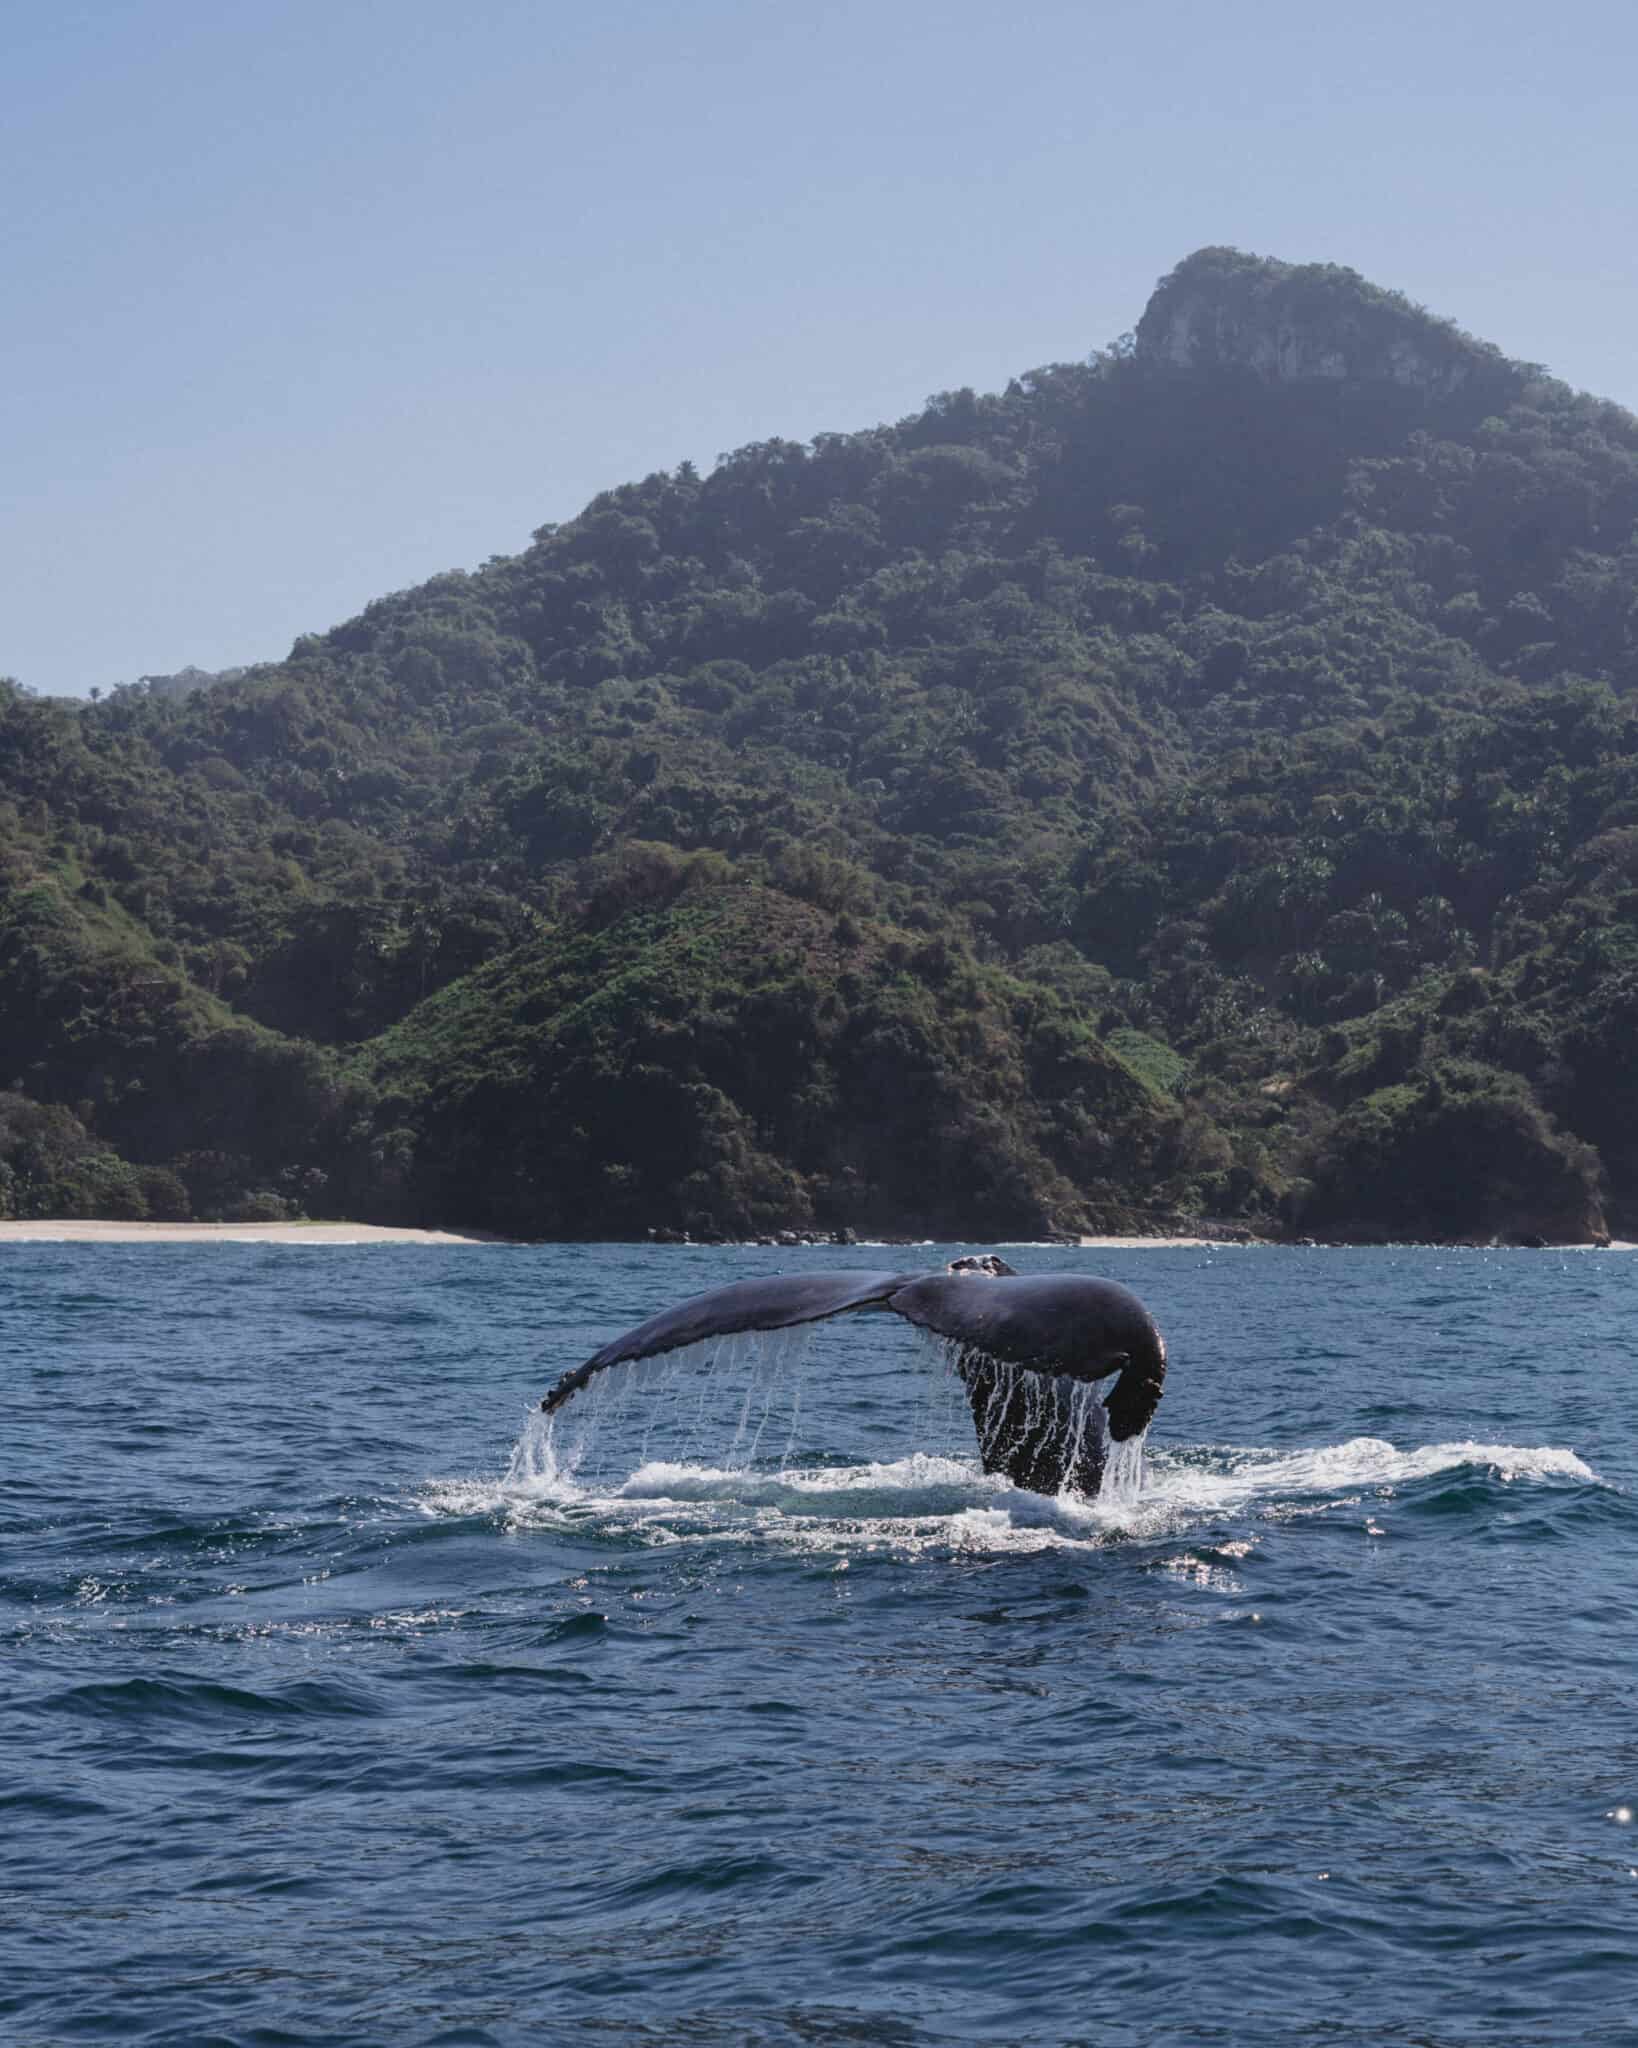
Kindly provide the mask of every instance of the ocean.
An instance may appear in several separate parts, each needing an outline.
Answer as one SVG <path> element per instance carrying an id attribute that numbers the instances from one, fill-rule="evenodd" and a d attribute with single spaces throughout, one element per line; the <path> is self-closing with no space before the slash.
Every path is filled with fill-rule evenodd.
<path id="1" fill-rule="evenodd" d="M 656 2044 L 940 2048 L 940 2044 L 1638 2044 L 1638 1533 L 1632 1259 L 1624 1253 L 1240 1248 L 1007 1252 L 1019 1269 L 1103 1272 L 1140 1292 L 1168 1337 L 1172 1370 L 1140 1464 L 1111 1499 L 1040 1499 L 978 1473 L 970 1420 L 938 1351 L 886 1316 L 611 1372 L 543 1427 L 535 1404 L 561 1372 L 661 1305 L 745 1274 L 841 1265 L 933 1266 L 973 1246 L 872 1250 L 37 1244 L 0 1246 L 0 2037 L 9 2044 Z"/>

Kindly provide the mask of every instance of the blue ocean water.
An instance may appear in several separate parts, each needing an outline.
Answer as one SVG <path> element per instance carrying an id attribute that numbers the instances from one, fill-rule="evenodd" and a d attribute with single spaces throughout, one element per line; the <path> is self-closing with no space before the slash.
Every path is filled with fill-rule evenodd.
<path id="1" fill-rule="evenodd" d="M 1521 2044 L 1638 2041 L 1638 1528 L 1631 1259 L 1619 1253 L 1280 1250 L 1014 1251 L 1016 1266 L 1106 1272 L 1140 1291 L 1167 1332 L 1173 1367 L 1136 1490 L 1096 1506 L 1027 1496 L 977 1474 L 970 1423 L 935 1353 L 887 1317 L 609 1377 L 544 1432 L 530 1408 L 559 1372 L 651 1310 L 725 1279 L 806 1265 L 937 1264 L 950 1254 L 632 1248 L 4 1245 L 0 1259 L 0 2033 L 7 2043 L 885 2044 Z"/>

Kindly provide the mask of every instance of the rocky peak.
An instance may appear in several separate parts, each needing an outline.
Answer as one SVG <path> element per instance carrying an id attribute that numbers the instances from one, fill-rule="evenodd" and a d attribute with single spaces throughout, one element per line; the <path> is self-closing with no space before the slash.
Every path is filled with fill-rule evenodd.
<path id="1" fill-rule="evenodd" d="M 1499 353 L 1397 294 L 1372 285 L 1353 270 L 1333 265 L 1292 265 L 1222 247 L 1197 251 L 1160 282 L 1136 331 L 1139 359 L 1162 369 L 1193 371 L 1227 368 L 1250 372 L 1270 383 L 1389 383 L 1444 398 L 1479 380 L 1487 383 L 1514 370 Z"/>

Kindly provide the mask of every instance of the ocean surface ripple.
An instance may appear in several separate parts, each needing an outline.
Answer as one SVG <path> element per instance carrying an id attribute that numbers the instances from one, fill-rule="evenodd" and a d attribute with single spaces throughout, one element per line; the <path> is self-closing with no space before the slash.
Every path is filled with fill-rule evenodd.
<path id="1" fill-rule="evenodd" d="M 0 1250 L 0 2038 L 9 2043 L 278 2044 L 945 2044 L 1541 2044 L 1638 2042 L 1638 1715 L 1631 1641 L 1638 1538 L 1627 1255 L 1427 1250 L 1013 1251 L 1019 1268 L 1100 1271 L 1139 1289 L 1167 1332 L 1173 1372 L 1151 1437 L 1099 1502 L 1034 1497 L 978 1472 L 969 1418 L 939 1353 L 885 1317 L 611 1372 L 546 1425 L 533 1406 L 560 1372 L 659 1305 L 744 1274 L 872 1259 L 831 1250 L 29 1245 Z"/>

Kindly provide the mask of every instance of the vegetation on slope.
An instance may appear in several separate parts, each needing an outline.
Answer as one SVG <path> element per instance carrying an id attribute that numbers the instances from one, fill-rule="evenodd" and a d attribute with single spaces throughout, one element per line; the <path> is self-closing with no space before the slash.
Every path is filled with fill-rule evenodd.
<path id="1" fill-rule="evenodd" d="M 575 1234 L 588 1215 L 613 1234 L 637 1234 L 658 1214 L 692 1231 L 750 1234 L 786 1227 L 900 1229 L 911 1216 L 938 1233 L 1037 1233 L 1130 1207 L 1139 1165 L 1156 1185 L 1177 1168 L 1181 1115 L 1116 1058 L 1058 998 L 946 944 L 822 911 L 753 881 L 695 882 L 683 867 L 676 896 L 644 875 L 649 904 L 623 912 L 607 927 L 528 943 L 425 1003 L 374 1048 L 375 1071 L 416 1134 L 409 1174 L 417 1214 L 459 1214 L 497 1227 L 524 1213 L 553 1234 Z"/>
<path id="2" fill-rule="evenodd" d="M 1342 272 L 1204 251 L 1164 280 L 1133 342 L 1019 379 L 1000 395 L 945 394 L 896 427 L 758 446 L 614 490 L 516 556 L 386 599 L 277 664 L 180 695 L 132 688 L 87 708 L 0 696 L 0 1207 L 100 1200 L 114 1160 L 154 1214 L 303 1208 L 566 1234 L 836 1227 L 994 1235 L 1209 1214 L 1259 1228 L 1361 1235 L 1584 1235 L 1638 1211 L 1638 1075 L 1628 1054 L 1638 1001 L 1638 424 Z"/>

